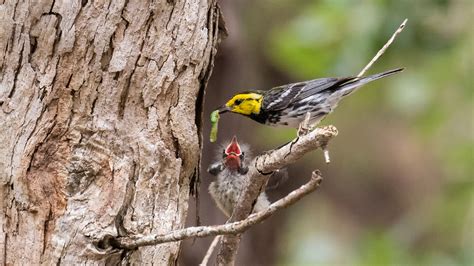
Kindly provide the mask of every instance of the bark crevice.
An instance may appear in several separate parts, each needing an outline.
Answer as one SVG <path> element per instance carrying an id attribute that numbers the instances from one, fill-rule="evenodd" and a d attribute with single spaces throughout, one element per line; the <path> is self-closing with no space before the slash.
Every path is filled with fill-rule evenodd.
<path id="1" fill-rule="evenodd" d="M 161 264 L 174 264 L 178 254 L 179 243 L 171 243 L 157 247 L 147 247 L 123 253 L 114 249 L 102 251 L 97 240 L 107 235 L 118 237 L 123 235 L 165 232 L 183 227 L 186 218 L 191 180 L 199 160 L 200 140 L 198 130 L 202 124 L 196 122 L 201 112 L 203 73 L 207 73 L 215 48 L 210 40 L 216 40 L 215 31 L 207 27 L 214 24 L 205 16 L 194 15 L 215 6 L 214 1 L 189 2 L 179 1 L 172 4 L 165 2 L 126 1 L 94 2 L 84 0 L 66 5 L 56 1 L 36 2 L 32 7 L 20 1 L 12 1 L 0 5 L 0 18 L 5 34 L 0 41 L 0 102 L 1 108 L 0 119 L 4 124 L 0 132 L 0 264 L 71 264 L 81 262 L 92 264 L 149 261 Z"/>

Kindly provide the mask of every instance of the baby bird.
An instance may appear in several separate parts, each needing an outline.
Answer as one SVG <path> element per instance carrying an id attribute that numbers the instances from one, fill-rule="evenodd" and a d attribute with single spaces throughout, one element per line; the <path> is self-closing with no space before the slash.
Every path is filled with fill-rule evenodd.
<path id="1" fill-rule="evenodd" d="M 228 217 L 232 215 L 233 210 L 239 199 L 240 194 L 248 183 L 246 176 L 248 169 L 247 165 L 249 160 L 248 151 L 248 147 L 245 145 L 240 146 L 235 135 L 230 144 L 223 150 L 222 159 L 215 163 L 210 165 L 207 171 L 211 174 L 217 176 L 217 180 L 209 185 L 209 191 L 219 209 Z M 253 212 L 258 212 L 263 210 L 269 206 L 270 203 L 264 191 L 262 192 L 257 199 Z"/>

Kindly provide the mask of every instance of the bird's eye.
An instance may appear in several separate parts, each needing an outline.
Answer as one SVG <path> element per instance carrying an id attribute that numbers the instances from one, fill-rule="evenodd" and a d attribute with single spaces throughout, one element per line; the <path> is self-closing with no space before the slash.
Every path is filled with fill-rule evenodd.
<path id="1" fill-rule="evenodd" d="M 236 100 L 235 100 L 234 104 L 236 105 L 240 105 L 242 103 L 242 99 L 238 99 Z"/>
<path id="2" fill-rule="evenodd" d="M 224 159 L 226 156 L 225 149 L 223 149 L 222 156 Z"/>

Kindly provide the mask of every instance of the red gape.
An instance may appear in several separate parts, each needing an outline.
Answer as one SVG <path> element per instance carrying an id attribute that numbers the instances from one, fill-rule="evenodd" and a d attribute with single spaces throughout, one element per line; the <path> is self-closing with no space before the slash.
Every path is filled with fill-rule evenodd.
<path id="1" fill-rule="evenodd" d="M 242 154 L 241 149 L 237 141 L 237 139 L 235 135 L 232 139 L 231 143 L 229 144 L 225 150 L 225 159 L 224 163 L 226 167 L 230 170 L 238 170 L 241 165 L 241 161 L 240 157 Z"/>

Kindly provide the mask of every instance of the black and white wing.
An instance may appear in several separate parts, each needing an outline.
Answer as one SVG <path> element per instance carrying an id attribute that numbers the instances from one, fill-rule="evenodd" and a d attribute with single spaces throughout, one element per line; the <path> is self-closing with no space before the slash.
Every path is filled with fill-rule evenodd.
<path id="1" fill-rule="evenodd" d="M 301 100 L 316 94 L 329 90 L 332 92 L 336 91 L 340 88 L 346 83 L 356 79 L 356 77 L 344 77 L 340 78 L 324 78 L 307 81 L 307 85 L 303 88 L 301 92 L 295 100 Z"/>
<path id="2" fill-rule="evenodd" d="M 302 82 L 285 85 L 274 88 L 266 92 L 263 102 L 263 108 L 267 111 L 276 111 L 283 110 L 296 101 L 299 101 L 303 99 L 321 92 L 328 89 L 335 88 L 344 83 L 354 79 L 354 77 L 349 77 L 345 78 L 323 78 Z"/>

